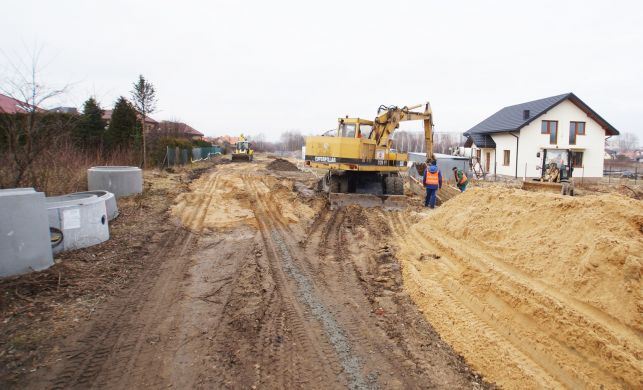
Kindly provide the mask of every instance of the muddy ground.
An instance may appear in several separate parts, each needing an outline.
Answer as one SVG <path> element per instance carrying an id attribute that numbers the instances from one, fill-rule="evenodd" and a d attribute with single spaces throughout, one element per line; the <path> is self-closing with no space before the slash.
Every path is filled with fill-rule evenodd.
<path id="1" fill-rule="evenodd" d="M 112 240 L 102 245 L 63 255 L 56 266 L 44 273 L 2 281 L 0 376 L 2 388 L 355 388 L 489 388 L 437 334 L 403 289 L 400 268 L 392 242 L 398 222 L 391 213 L 351 207 L 331 212 L 322 196 L 310 190 L 315 177 L 305 172 L 265 169 L 271 160 L 258 158 L 252 163 L 218 164 L 203 172 L 162 173 L 147 177 L 149 185 L 144 196 L 119 202 L 123 213 L 111 227 Z"/>

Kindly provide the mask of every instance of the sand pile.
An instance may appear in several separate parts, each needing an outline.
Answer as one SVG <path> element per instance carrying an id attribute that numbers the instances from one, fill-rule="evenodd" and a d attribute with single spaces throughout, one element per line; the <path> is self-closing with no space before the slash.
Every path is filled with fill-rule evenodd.
<path id="1" fill-rule="evenodd" d="M 403 264 L 405 286 L 443 337 L 473 365 L 490 379 L 507 388 L 603 387 L 610 388 L 639 388 L 643 386 L 641 359 L 643 355 L 643 304 L 641 275 L 643 264 L 643 202 L 616 195 L 606 195 L 575 198 L 503 188 L 475 188 L 450 201 L 415 224 L 399 240 L 399 257 Z"/>
<path id="2" fill-rule="evenodd" d="M 275 171 L 298 171 L 298 168 L 292 163 L 284 159 L 280 158 L 276 158 L 276 159 L 267 165 L 267 169 Z"/>
<path id="3" fill-rule="evenodd" d="M 172 214 L 180 220 L 183 225 L 192 230 L 199 231 L 206 229 L 228 229 L 243 225 L 256 226 L 255 212 L 257 197 L 264 200 L 267 206 L 276 211 L 285 223 L 297 222 L 303 218 L 310 218 L 316 213 L 308 204 L 296 201 L 297 192 L 293 191 L 293 181 L 267 176 L 253 174 L 242 166 L 237 168 L 226 168 L 213 173 L 207 174 L 194 181 L 190 186 L 191 191 L 178 196 L 172 208 Z"/>

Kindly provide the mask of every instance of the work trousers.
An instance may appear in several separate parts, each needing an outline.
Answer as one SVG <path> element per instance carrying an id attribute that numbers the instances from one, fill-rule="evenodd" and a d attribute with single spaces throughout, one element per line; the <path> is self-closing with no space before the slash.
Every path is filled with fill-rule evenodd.
<path id="1" fill-rule="evenodd" d="M 436 197 L 438 189 L 436 188 L 426 188 L 425 208 L 426 207 L 435 208 L 436 201 Z"/>

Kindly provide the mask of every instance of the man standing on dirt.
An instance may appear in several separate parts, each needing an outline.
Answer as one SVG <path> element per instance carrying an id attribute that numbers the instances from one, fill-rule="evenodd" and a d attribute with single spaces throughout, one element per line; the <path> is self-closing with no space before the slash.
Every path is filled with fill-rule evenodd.
<path id="1" fill-rule="evenodd" d="M 425 207 L 435 208 L 436 199 L 437 191 L 441 188 L 442 184 L 442 176 L 440 171 L 435 160 L 428 161 L 428 165 L 424 172 L 423 180 L 426 190 Z"/>
<path id="2" fill-rule="evenodd" d="M 453 171 L 455 176 L 455 180 L 457 187 L 460 189 L 461 193 L 465 191 L 468 184 L 468 179 L 466 175 L 463 171 L 463 170 L 456 168 L 458 167 L 453 167 Z"/>

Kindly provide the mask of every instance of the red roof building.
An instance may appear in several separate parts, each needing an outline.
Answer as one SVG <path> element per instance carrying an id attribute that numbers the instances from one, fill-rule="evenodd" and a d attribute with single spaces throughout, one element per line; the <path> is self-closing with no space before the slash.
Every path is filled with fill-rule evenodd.
<path id="1" fill-rule="evenodd" d="M 164 134 L 178 136 L 187 138 L 195 140 L 201 140 L 205 135 L 192 127 L 183 122 L 167 121 L 162 121 L 160 124 L 160 132 Z"/>
<path id="2" fill-rule="evenodd" d="M 146 116 L 145 119 L 145 123 L 146 131 L 148 132 L 159 129 L 159 122 L 148 116 Z M 102 118 L 106 121 L 108 125 L 111 120 L 113 110 L 105 110 L 104 109 Z M 140 119 L 140 115 L 137 114 L 137 115 Z"/>
<path id="3" fill-rule="evenodd" d="M 8 96 L 0 94 L 0 113 L 7 113 L 11 114 L 20 113 L 26 113 L 31 111 L 31 105 Z M 38 108 L 37 111 L 41 111 Z"/>

